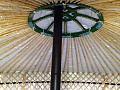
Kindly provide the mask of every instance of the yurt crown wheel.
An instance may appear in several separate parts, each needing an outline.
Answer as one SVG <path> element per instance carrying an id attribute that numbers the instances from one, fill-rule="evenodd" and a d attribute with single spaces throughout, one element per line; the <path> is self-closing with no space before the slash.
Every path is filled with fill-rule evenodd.
<path id="1" fill-rule="evenodd" d="M 54 20 L 54 7 L 57 6 L 63 5 L 63 10 L 62 31 L 62 37 L 66 38 L 73 37 L 77 37 L 86 35 L 90 33 L 90 32 L 94 32 L 100 28 L 101 28 L 104 21 L 102 14 L 99 11 L 92 7 L 84 4 L 80 4 L 73 2 L 57 1 L 59 2 L 50 2 L 49 4 L 45 5 L 39 7 L 31 13 L 30 14 L 28 18 L 28 23 L 31 28 L 37 32 L 43 34 L 47 36 L 53 36 Z"/>

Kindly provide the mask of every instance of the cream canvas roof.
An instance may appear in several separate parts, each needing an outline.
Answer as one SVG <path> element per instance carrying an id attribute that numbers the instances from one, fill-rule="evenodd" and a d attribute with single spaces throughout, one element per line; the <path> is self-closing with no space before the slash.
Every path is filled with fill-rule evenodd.
<path id="1" fill-rule="evenodd" d="M 42 5 L 46 4 L 50 2 L 55 3 L 58 1 L 56 0 L 0 0 L 0 72 L 17 71 L 31 71 L 50 72 L 51 70 L 52 48 L 52 44 L 53 38 L 39 34 L 31 29 L 28 24 L 28 17 L 31 11 L 35 10 L 38 7 Z M 63 38 L 62 49 L 62 72 L 77 72 L 98 73 L 120 73 L 120 0 L 66 0 L 66 2 L 76 2 L 85 4 L 93 7 L 97 9 L 103 14 L 104 18 L 104 23 L 102 27 L 97 31 L 88 35 L 80 37 L 72 38 Z"/>

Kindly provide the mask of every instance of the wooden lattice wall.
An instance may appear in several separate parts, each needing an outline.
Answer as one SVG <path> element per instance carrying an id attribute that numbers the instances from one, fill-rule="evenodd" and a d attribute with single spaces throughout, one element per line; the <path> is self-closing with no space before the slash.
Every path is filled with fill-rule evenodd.
<path id="1" fill-rule="evenodd" d="M 61 82 L 61 90 L 120 90 L 120 75 L 118 74 L 107 74 L 91 73 L 62 73 Z M 4 73 L 0 73 L 0 90 L 50 90 L 50 73 L 33 72 L 8 72 L 2 72 Z"/>

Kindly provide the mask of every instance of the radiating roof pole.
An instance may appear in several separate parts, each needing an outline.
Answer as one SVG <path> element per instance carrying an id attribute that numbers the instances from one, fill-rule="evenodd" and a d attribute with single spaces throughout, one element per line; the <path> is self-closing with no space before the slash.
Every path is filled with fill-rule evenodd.
<path id="1" fill-rule="evenodd" d="M 62 24 L 63 10 L 63 5 L 58 5 L 54 7 L 54 27 L 53 42 L 53 46 L 52 57 L 52 61 L 51 76 L 51 88 L 50 86 L 51 89 L 49 90 L 60 90 L 61 76 L 61 54 L 62 40 Z"/>

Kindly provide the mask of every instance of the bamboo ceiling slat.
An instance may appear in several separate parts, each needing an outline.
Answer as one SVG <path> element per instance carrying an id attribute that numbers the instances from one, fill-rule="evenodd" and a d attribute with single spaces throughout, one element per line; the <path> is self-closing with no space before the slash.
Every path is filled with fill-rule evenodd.
<path id="1" fill-rule="evenodd" d="M 101 45 L 103 49 L 105 49 L 108 53 L 113 59 L 113 60 L 117 60 L 114 62 L 119 61 L 117 62 L 119 66 L 120 66 L 119 62 L 120 64 L 119 59 L 120 58 L 116 59 L 116 57 L 113 53 L 112 55 L 112 52 L 109 51 L 108 46 L 106 47 L 107 46 L 103 43 L 100 42 L 103 42 L 103 38 L 102 40 L 99 38 L 93 37 L 97 39 L 95 40 L 100 40 L 99 44 Z M 97 36 L 98 36 L 98 35 L 97 34 Z"/>
<path id="2" fill-rule="evenodd" d="M 77 51 L 76 51 L 78 55 L 78 65 L 81 72 L 84 72 L 83 67 L 84 69 L 82 62 L 81 54 L 80 45 L 79 47 L 78 43 L 79 45 L 78 38 L 74 39 L 76 40 L 76 45 Z"/>
<path id="3" fill-rule="evenodd" d="M 45 62 L 44 69 L 43 68 L 42 72 L 49 72 L 49 68 L 51 72 L 51 67 L 50 69 L 51 63 L 52 56 L 49 52 L 50 55 L 48 55 L 48 59 L 46 60 L 48 60 L 46 64 Z M 48 67 L 48 71 L 47 69 Z"/>
<path id="4" fill-rule="evenodd" d="M 0 51 L 2 54 L 5 53 L 6 53 L 15 47 L 19 46 L 19 45 L 27 39 L 29 39 L 33 34 L 34 33 L 29 33 L 29 34 L 19 39 L 18 39 L 12 43 L 9 44 L 1 48 Z M 12 54 L 15 50 L 10 53 Z M 3 57 L 2 58 L 2 59 L 6 57 L 5 56 Z M 18 48 L 17 47 L 17 49 L 18 49 Z M 8 53 L 8 55 L 9 55 L 9 54 Z"/>
<path id="5" fill-rule="evenodd" d="M 70 65 L 70 61 L 69 56 L 70 58 L 70 52 L 69 54 L 70 50 L 70 39 L 68 39 L 67 42 L 67 55 L 66 62 L 67 60 L 66 65 L 67 72 L 72 71 L 70 70 L 69 69 Z"/>
<path id="6" fill-rule="evenodd" d="M 36 44 L 36 47 L 35 44 L 33 46 L 31 49 L 27 48 L 27 50 L 25 50 L 26 52 L 25 54 L 28 52 L 30 53 L 27 56 L 23 55 L 23 61 L 21 62 L 21 66 L 16 65 L 16 69 L 15 70 L 19 68 L 20 71 L 22 71 L 26 66 L 27 65 L 28 68 L 28 65 L 33 64 L 33 63 L 30 63 L 32 57 L 34 57 L 34 54 L 37 48 L 38 49 L 39 45 L 42 44 L 39 42 L 39 38 L 38 41 L 36 40 L 36 42 L 39 42 L 39 43 Z M 20 60 L 19 60 L 20 63 Z M 26 57 L 24 58 L 24 57 Z M 24 61 L 24 60 L 26 60 Z M 27 64 L 29 64 L 27 65 Z M 22 67 L 20 68 L 20 67 Z M 28 51 L 27 51 L 28 50 Z M 17 63 L 16 64 L 17 64 Z M 26 70 L 25 71 L 26 71 Z"/>
<path id="7" fill-rule="evenodd" d="M 103 38 L 101 42 L 103 42 L 104 45 L 110 51 L 110 49 L 109 49 L 111 47 L 105 43 L 105 42 L 108 42 Z M 105 40 L 105 42 L 103 40 Z M 111 51 L 111 53 L 113 52 Z M 117 56 L 117 54 L 115 56 Z M 99 34 L 98 34 L 99 35 Z M 100 37 L 101 37 L 101 36 Z M 119 48 L 118 49 L 119 49 Z M 114 54 L 114 53 L 113 54 Z M 118 57 L 119 58 L 119 57 Z M 118 60 L 119 60 L 119 59 Z"/>
<path id="8" fill-rule="evenodd" d="M 102 33 L 102 31 L 98 33 L 101 34 L 99 35 L 105 36 L 107 37 L 104 37 L 107 42 L 111 43 L 111 41 L 113 45 L 117 47 L 116 42 L 119 40 L 115 40 L 115 38 L 114 37 L 109 35 L 109 33 L 105 34 L 107 33 L 103 31 Z"/>
<path id="9" fill-rule="evenodd" d="M 95 0 L 88 2 L 87 1 L 87 0 L 86 1 L 86 3 L 91 4 L 89 5 L 95 4 L 99 4 L 103 3 L 101 4 L 111 2 L 116 1 L 114 0 L 106 0 L 108 1 L 102 0 Z"/>
<path id="10" fill-rule="evenodd" d="M 78 40 L 80 47 L 80 55 L 83 68 L 83 73 L 85 71 L 89 72 L 86 60 L 85 53 L 82 43 L 81 39 L 78 39 Z"/>
<path id="11" fill-rule="evenodd" d="M 9 64 L 9 63 L 12 63 L 13 64 L 13 61 L 14 63 L 17 61 L 17 59 L 19 59 L 21 57 L 22 58 L 22 55 L 24 55 L 25 52 L 27 48 L 31 49 L 29 47 L 32 45 L 33 41 L 32 40 L 29 43 L 27 42 L 26 45 L 24 45 L 24 47 L 22 47 L 22 48 L 20 47 L 21 48 L 16 54 L 17 57 L 13 57 L 13 58 L 11 58 L 11 60 L 8 61 L 9 63 L 5 64 L 3 67 L 1 66 L 0 70 L 1 69 L 6 66 L 7 68 Z M 33 38 L 33 40 L 35 40 L 36 38 Z M 24 52 L 24 53 L 21 53 L 21 51 Z M 26 46 L 28 47 L 26 48 Z M 34 41 L 34 42 L 36 42 Z M 24 49 L 22 50 L 22 49 Z M 14 60 L 14 59 L 16 59 Z M 10 65 L 12 65 L 10 64 Z M 37 36 L 36 36 L 37 37 Z M 21 56 L 20 55 L 21 55 Z M 14 62 L 15 61 L 15 62 Z M 5 68 L 4 69 L 5 69 Z"/>
<path id="12" fill-rule="evenodd" d="M 1 61 L 2 59 L 7 58 L 9 56 L 12 55 L 12 53 L 13 53 L 19 49 L 18 47 L 20 47 L 21 42 L 25 42 L 24 40 L 26 40 L 26 38 L 24 38 L 18 41 L 17 43 L 14 43 L 14 45 L 10 45 L 10 46 L 6 47 L 6 49 L 5 50 L 3 49 L 3 51 L 9 51 L 9 52 L 4 52 L 4 53 L 8 53 L 6 56 L 5 54 L 1 55 L 1 58 L 0 58 Z M 30 36 L 28 37 L 27 38 L 31 38 L 31 33 Z M 13 50 L 14 47 L 16 48 Z M 28 40 L 27 40 L 28 41 Z M 17 55 L 17 54 L 16 54 Z"/>
<path id="13" fill-rule="evenodd" d="M 3 34 L 5 36 L 11 35 L 11 33 L 18 32 L 20 31 L 22 32 L 21 28 L 22 28 L 24 31 L 30 30 L 30 29 L 26 29 L 28 27 L 24 26 L 19 28 L 19 27 L 8 29 L 7 30 L 5 29 L 1 31 L 1 34 L 0 35 L 2 36 Z M 17 28 L 17 29 L 16 29 Z M 26 30 L 25 29 L 26 29 Z"/>
<path id="14" fill-rule="evenodd" d="M 88 69 L 90 69 L 89 66 L 88 62 L 86 61 L 88 60 L 87 57 L 86 52 L 88 51 L 85 51 L 84 44 L 83 39 L 82 41 L 83 38 L 82 36 L 82 38 L 78 40 L 80 41 L 81 48 L 83 55 L 82 57 L 84 57 L 84 59 L 82 58 L 83 59 L 82 62 L 84 60 L 86 64 L 87 71 L 90 72 L 90 70 Z M 84 66 L 84 63 L 83 64 Z"/>
<path id="15" fill-rule="evenodd" d="M 16 68 L 15 70 L 17 69 L 21 71 L 21 65 L 22 65 L 22 68 L 24 68 L 26 66 L 26 64 L 25 65 L 23 63 L 26 63 L 27 60 L 31 60 L 29 58 L 31 56 L 31 53 L 33 53 L 35 48 L 37 47 L 37 45 L 39 45 L 38 41 L 39 42 L 39 38 L 35 40 L 38 44 L 35 46 L 36 43 L 34 42 L 32 43 L 32 46 L 28 47 L 25 49 L 24 53 L 22 53 L 22 55 L 19 56 L 19 59 L 15 59 L 16 60 L 16 63 L 14 63 L 14 65 L 11 66 L 15 66 Z M 12 70 L 12 69 L 9 69 L 9 70 Z M 28 48 L 30 48 L 30 50 Z M 21 64 L 19 65 L 19 63 Z M 17 62 L 17 61 L 19 61 Z M 18 62 L 20 62 L 18 63 Z M 28 52 L 29 52 L 29 53 Z M 28 53 L 28 54 L 27 53 Z M 27 54 L 27 55 L 26 54 Z M 26 56 L 25 55 L 26 55 Z M 28 58 L 28 59 L 27 58 Z M 18 65 L 17 64 L 18 64 Z M 13 67 L 12 67 L 13 68 Z M 25 71 L 26 71 L 26 70 Z"/>
<path id="16" fill-rule="evenodd" d="M 45 51 L 42 49 L 45 49 L 39 46 L 40 47 L 36 50 L 40 51 L 37 53 L 38 52 L 35 53 L 36 55 L 35 54 L 33 58 L 35 59 L 32 59 L 32 61 L 28 69 L 29 70 L 36 70 L 37 72 L 36 68 L 38 68 L 35 66 L 38 66 L 40 60 L 41 60 L 40 56 L 42 56 L 41 51 Z M 42 40 L 44 43 L 47 42 L 47 38 L 46 40 Z M 45 64 L 44 68 L 46 66 Z M 38 59 L 39 57 L 39 61 Z M 33 63 L 32 64 L 32 62 L 33 62 Z"/>
<path id="17" fill-rule="evenodd" d="M 39 48 L 37 48 L 38 51 L 34 57 L 33 58 L 35 59 L 32 59 L 33 64 L 32 62 L 30 67 L 29 65 L 28 71 L 29 70 L 36 70 L 37 63 L 38 64 L 40 63 L 38 63 L 40 60 L 40 56 L 44 55 L 40 52 L 45 50 L 43 50 L 44 48 L 42 47 L 45 47 L 41 45 L 41 43 L 39 44 Z M 45 43 L 47 39 L 46 37 L 46 39 L 42 39 L 43 37 L 41 38 L 42 40 L 39 42 L 44 42 Z"/>
<path id="18" fill-rule="evenodd" d="M 116 71 L 118 71 L 111 62 L 107 56 L 106 56 L 105 51 L 101 50 L 103 49 L 100 49 L 99 45 L 96 44 L 98 43 L 93 42 L 97 45 L 95 46 L 99 46 L 97 48 L 100 53 L 101 51 L 100 56 L 101 54 L 101 58 L 104 58 L 102 60 L 104 61 L 105 65 L 106 66 L 110 69 L 108 70 L 111 70 L 112 73 L 113 70 L 111 69 L 114 69 L 109 66 L 112 65 Z M 105 59 L 109 60 L 108 61 L 107 63 Z M 94 39 L 93 38 L 93 40 L 94 40 Z M 109 63 L 108 64 L 108 62 L 109 62 Z"/>
<path id="19" fill-rule="evenodd" d="M 87 50 L 88 48 L 88 53 L 90 61 L 91 61 L 91 65 L 93 69 L 94 72 L 98 72 L 96 71 L 101 72 L 100 71 L 97 66 L 94 58 L 92 54 L 91 53 L 91 48 L 93 47 L 90 47 L 89 42 L 88 43 L 87 38 L 85 38 L 84 42 L 86 42 L 86 45 L 85 43 Z M 90 59 L 90 57 L 91 57 L 91 58 Z M 98 70 L 96 70 L 96 69 L 97 69 Z"/>
<path id="20" fill-rule="evenodd" d="M 46 57 L 47 53 L 50 53 L 48 52 L 51 47 L 52 43 L 52 41 L 50 40 L 48 41 L 47 42 L 47 43 L 43 45 L 46 45 L 46 49 L 45 47 L 44 50 L 43 54 L 40 59 L 38 65 L 37 71 L 39 71 L 42 67 L 41 67 Z M 48 42 L 50 44 L 47 45 Z M 44 67 L 46 66 L 42 66 Z"/>
<path id="21" fill-rule="evenodd" d="M 25 0 L 24 1 L 18 0 L 19 2 L 24 4 L 27 5 L 33 6 L 37 8 L 37 7 L 45 4 L 42 0 L 39 0 L 39 3 L 35 1 L 27 0 L 29 1 Z"/>
<path id="22" fill-rule="evenodd" d="M 63 47 L 62 51 L 65 50 L 63 55 L 61 56 L 65 59 L 62 59 L 62 62 L 63 72 L 66 71 L 67 71 L 66 68 L 67 64 L 66 66 L 68 53 L 65 51 L 69 48 L 68 47 L 67 48 L 68 44 L 66 39 L 63 39 L 64 43 L 63 41 L 64 45 L 64 49 Z M 65 45 L 66 45 L 66 46 L 65 47 Z M 64 61 L 63 62 L 63 60 L 64 60 Z"/>
<path id="23" fill-rule="evenodd" d="M 21 36 L 26 34 L 30 32 L 31 31 L 26 30 L 28 31 L 24 31 L 21 35 L 12 36 L 14 37 L 8 39 L 7 41 L 7 39 L 2 42 L 0 42 L 1 46 L 1 47 L 10 43 L 16 39 L 21 37 Z M 9 35 L 9 34 L 8 33 L 8 35 Z"/>
<path id="24" fill-rule="evenodd" d="M 89 40 L 87 40 L 89 42 L 89 44 L 91 46 L 91 49 L 93 53 L 92 57 L 94 58 L 95 61 L 96 61 L 98 68 L 100 68 L 100 71 L 102 73 L 103 71 L 107 73 L 107 68 L 106 69 L 104 68 L 103 64 L 105 64 L 103 60 L 101 61 L 101 59 L 103 59 L 102 57 L 100 58 L 100 55 L 99 52 L 97 52 L 96 48 L 92 40 L 89 39 Z M 87 38 L 88 39 L 88 38 Z"/>
<path id="25" fill-rule="evenodd" d="M 110 50 L 109 51 L 108 47 L 107 47 L 103 44 L 102 46 L 112 58 L 113 60 L 114 61 L 115 61 L 116 65 L 117 63 L 119 67 L 120 63 L 119 65 L 119 59 L 116 55 L 112 54 L 114 52 Z"/>
<path id="26" fill-rule="evenodd" d="M 62 58 L 62 61 L 61 61 L 61 70 L 64 71 L 65 56 L 66 56 L 66 53 L 65 50 L 66 48 L 64 44 L 65 44 L 65 40 L 64 39 L 62 39 L 62 57 L 61 58 Z M 65 54 L 63 54 L 64 52 Z M 63 44 L 64 43 L 64 44 Z M 51 55 L 52 56 L 52 55 Z"/>
<path id="27" fill-rule="evenodd" d="M 74 50 L 75 54 L 76 59 L 75 57 L 76 63 L 76 70 L 77 68 L 76 72 L 79 72 L 79 62 L 77 50 L 78 49 L 76 45 L 77 44 L 74 44 L 75 52 Z M 74 39 L 73 38 L 74 42 L 75 43 L 76 43 L 76 40 Z"/>
<path id="28" fill-rule="evenodd" d="M 93 70 L 89 72 L 95 72 L 91 61 L 90 58 L 91 57 L 88 52 L 88 48 L 86 46 L 86 41 L 85 43 L 86 40 L 85 39 L 87 38 L 83 37 L 83 42 L 85 42 L 83 45 L 85 50 L 87 54 L 86 56 L 90 56 L 87 58 L 89 65 L 87 66 L 91 66 L 89 68 L 91 67 L 92 69 Z"/>

